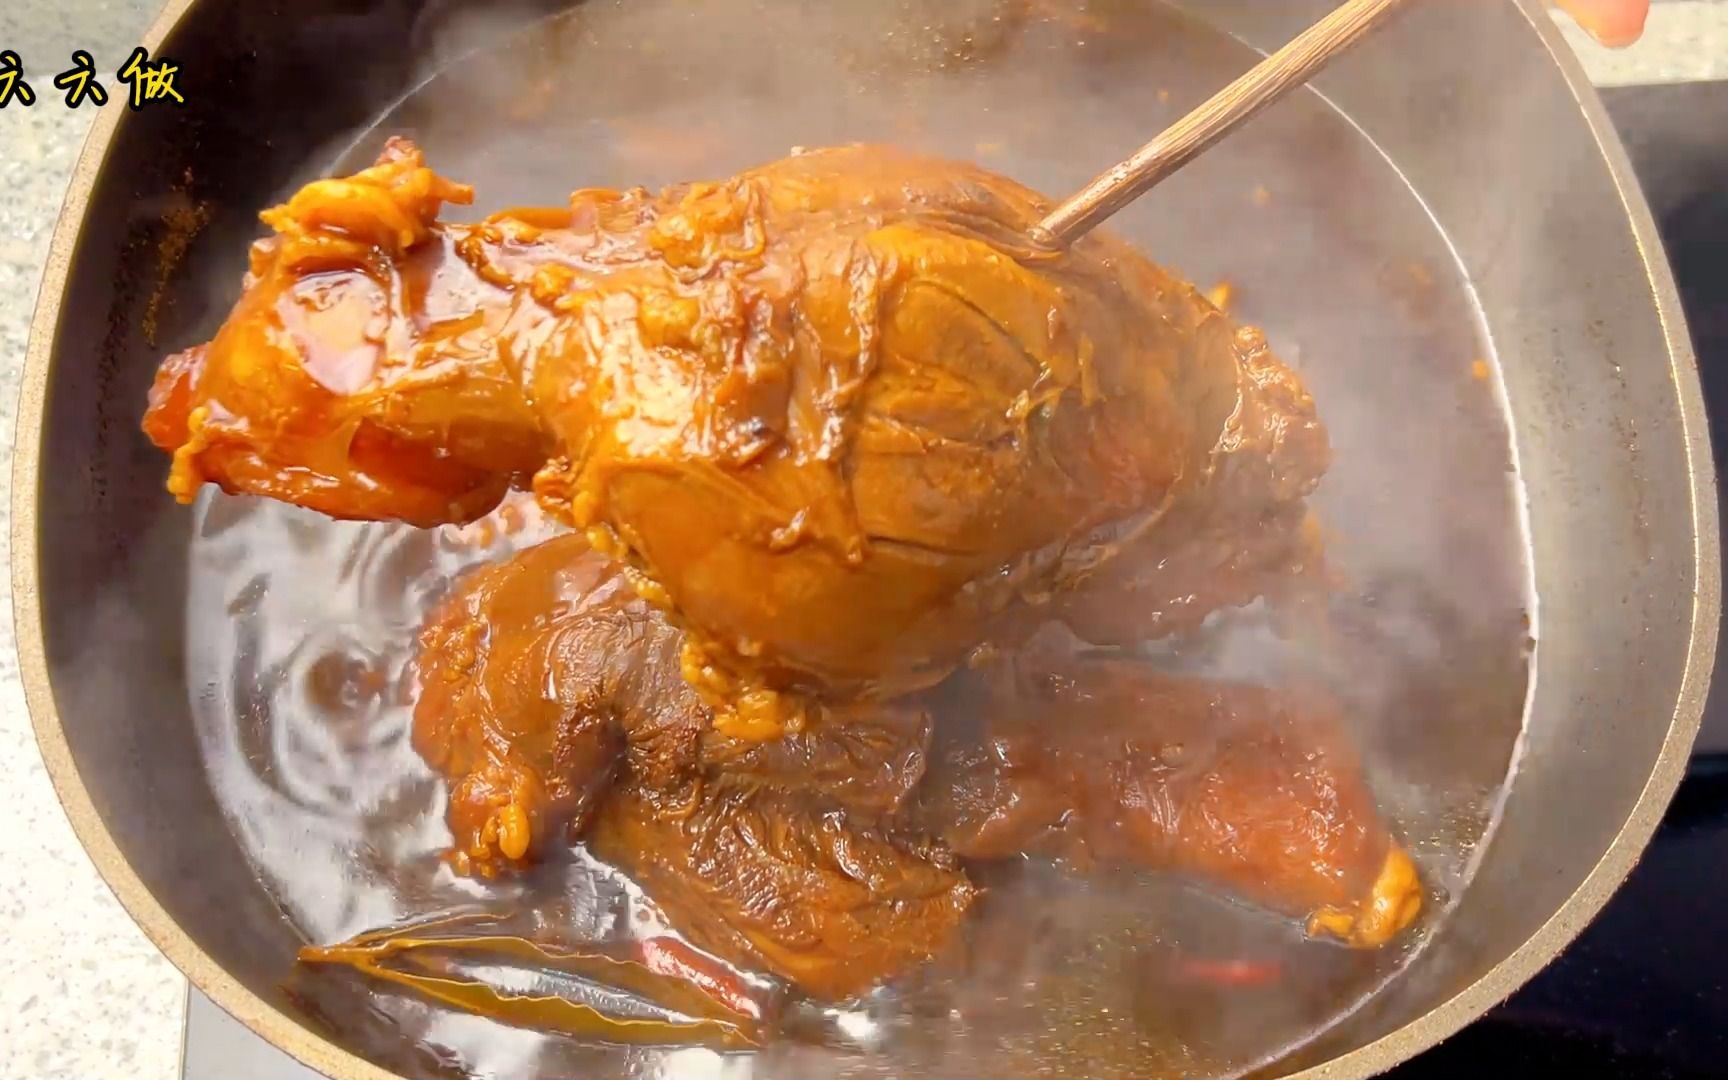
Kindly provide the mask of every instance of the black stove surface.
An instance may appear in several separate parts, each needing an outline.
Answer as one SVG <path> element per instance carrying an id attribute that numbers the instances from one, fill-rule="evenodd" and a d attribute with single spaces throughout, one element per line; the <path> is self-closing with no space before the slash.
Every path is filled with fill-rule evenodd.
<path id="1" fill-rule="evenodd" d="M 1728 1076 L 1728 935 L 1721 932 L 1728 920 L 1728 768 L 1698 758 L 1646 855 L 1604 911 L 1562 955 L 1512 998 L 1442 1045 L 1386 1075 L 1392 1080 L 1533 1075 L 1536 1065 L 1576 1080 L 1611 1077 L 1632 1080 L 1688 1080 Z"/>
<path id="2" fill-rule="evenodd" d="M 1714 683 L 1698 754 L 1646 855 L 1597 920 L 1551 965 L 1512 998 L 1440 1046 L 1388 1074 L 1391 1080 L 1522 1077 L 1542 1066 L 1573 1079 L 1683 1080 L 1728 1077 L 1728 672 Z M 1605 90 L 1658 222 L 1676 275 L 1699 358 L 1719 474 L 1728 448 L 1728 81 Z M 192 992 L 182 1067 L 184 1080 L 315 1080 L 311 1074 Z"/>
<path id="3" fill-rule="evenodd" d="M 1719 664 L 1700 741 L 1688 774 L 1646 854 L 1605 910 L 1559 958 L 1512 998 L 1441 1046 L 1387 1075 L 1393 1079 L 1524 1076 L 1540 1065 L 1574 1079 L 1677 1080 L 1728 1077 L 1728 752 L 1728 677 Z M 1635 163 L 1673 265 L 1698 357 L 1719 476 L 1728 446 L 1728 81 L 1610 89 L 1603 93 Z"/>

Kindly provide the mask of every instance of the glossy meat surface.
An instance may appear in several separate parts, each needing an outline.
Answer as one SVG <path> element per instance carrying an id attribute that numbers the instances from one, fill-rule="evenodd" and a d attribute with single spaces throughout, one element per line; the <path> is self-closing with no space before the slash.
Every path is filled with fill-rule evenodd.
<path id="1" fill-rule="evenodd" d="M 659 790 L 681 787 L 718 772 L 764 785 L 815 790 L 850 808 L 884 815 L 898 808 L 923 773 L 930 726 L 928 714 L 916 701 L 825 707 L 800 732 L 764 742 L 734 739 L 714 730 L 711 711 L 680 674 L 681 633 L 633 591 L 626 570 L 573 534 L 558 537 L 467 575 L 428 620 L 420 639 L 421 692 L 414 713 L 413 746 L 450 784 L 449 822 L 456 841 L 451 859 L 460 870 L 489 874 L 505 864 L 527 861 L 581 832 L 598 798 L 618 779 Z"/>
<path id="2" fill-rule="evenodd" d="M 1258 331 L 1237 327 L 1192 288 L 1108 237 L 1090 237 L 1063 254 L 1033 250 L 1023 238 L 1046 200 L 977 167 L 868 146 L 803 153 L 720 181 L 647 191 L 578 190 L 565 208 L 505 211 L 476 226 L 439 223 L 439 201 L 467 201 L 468 190 L 434 176 L 410 145 L 396 141 L 366 174 L 314 183 L 264 218 L 277 234 L 255 245 L 245 293 L 214 340 L 163 364 L 145 428 L 175 459 L 170 487 L 184 499 L 203 481 L 300 503 L 336 515 L 429 523 L 472 519 L 530 473 L 541 500 L 638 568 L 689 633 L 684 667 L 729 730 L 762 738 L 804 719 L 781 689 L 813 687 L 829 698 L 886 697 L 938 681 L 972 648 L 1057 614 L 1097 640 L 1140 638 L 1192 626 L 1217 606 L 1247 602 L 1315 561 L 1303 500 L 1327 465 L 1326 439 L 1300 382 L 1268 352 Z"/>
<path id="3" fill-rule="evenodd" d="M 951 853 L 934 840 L 828 799 L 815 790 L 792 791 L 751 782 L 725 779 L 671 793 L 630 786 L 613 793 L 601 810 L 588 843 L 596 854 L 632 876 L 692 942 L 743 967 L 771 971 L 820 999 L 848 998 L 938 955 L 957 930 L 976 893 Z"/>
<path id="4" fill-rule="evenodd" d="M 526 860 L 562 829 L 579 832 L 598 796 L 612 783 L 626 748 L 613 701 L 626 681 L 653 676 L 651 666 L 610 662 L 607 648 L 618 645 L 616 609 L 637 602 L 615 567 L 589 555 L 580 538 L 562 538 L 532 548 L 516 558 L 477 570 L 433 613 L 422 632 L 419 662 L 422 688 L 414 711 L 413 744 L 419 754 L 450 781 L 449 823 L 455 838 L 454 861 L 458 869 L 489 872 L 499 860 Z M 680 723 L 675 701 L 657 709 L 651 697 L 643 727 Z"/>
<path id="5" fill-rule="evenodd" d="M 496 345 L 503 321 L 510 313 L 507 296 L 468 271 L 452 274 L 451 237 L 434 223 L 443 202 L 471 202 L 472 191 L 421 168 L 418 150 L 393 142 L 376 166 L 352 177 L 314 182 L 262 217 L 274 234 L 254 244 L 241 297 L 212 341 L 166 359 L 152 388 L 144 429 L 157 445 L 175 454 L 168 488 L 184 502 L 207 480 L 229 491 L 271 496 L 341 518 L 399 519 L 420 524 L 475 519 L 505 494 L 513 475 L 539 467 L 550 447 L 526 405 L 519 383 Z"/>
<path id="6" fill-rule="evenodd" d="M 432 524 L 475 520 L 515 487 L 576 530 L 462 578 L 423 629 L 413 745 L 449 783 L 453 866 L 487 876 L 581 842 L 635 878 L 690 940 L 730 963 L 780 976 L 819 998 L 847 997 L 944 951 L 976 896 L 961 861 L 1040 855 L 1193 875 L 1357 944 L 1378 944 L 1408 922 L 1421 902 L 1413 869 L 1385 829 L 1325 708 L 1091 662 L 1037 668 L 1036 679 L 958 675 L 985 688 L 984 731 L 948 716 L 931 766 L 933 688 L 984 645 L 1008 652 L 1050 619 L 1097 643 L 1157 638 L 1308 577 L 1320 558 L 1305 500 L 1327 465 L 1326 439 L 1304 388 L 1253 329 L 1236 326 L 1196 291 L 1106 236 L 1058 253 L 1031 248 L 1024 235 L 1046 206 L 1041 196 L 972 166 L 867 146 L 803 153 L 723 180 L 648 191 L 577 190 L 564 207 L 504 211 L 474 226 L 440 222 L 441 204 L 471 199 L 398 140 L 363 174 L 313 183 L 264 218 L 275 234 L 255 245 L 244 293 L 213 341 L 167 359 L 158 375 L 144 428 L 173 458 L 170 489 L 187 499 L 206 481 L 348 517 Z"/>
<path id="7" fill-rule="evenodd" d="M 1001 859 L 1029 852 L 1072 861 L 1135 866 L 1192 876 L 1271 910 L 1308 919 L 1309 931 L 1363 946 L 1381 946 L 1414 919 L 1424 901 L 1413 863 L 1385 828 L 1335 707 L 1325 696 L 1162 674 L 1138 660 L 1030 657 L 981 681 L 981 723 L 950 727 L 922 788 L 916 818 L 964 858 Z"/>
<path id="8" fill-rule="evenodd" d="M 715 730 L 708 707 L 680 675 L 681 632 L 632 590 L 627 570 L 570 533 L 465 576 L 423 632 L 414 745 L 450 782 L 455 866 L 486 875 L 578 840 L 637 879 L 683 933 L 727 961 L 787 978 L 816 996 L 847 996 L 939 952 L 974 897 L 956 861 L 1056 857 L 1075 865 L 1122 864 L 1193 876 L 1269 909 L 1307 919 L 1311 931 L 1362 945 L 1380 945 L 1410 922 L 1422 902 L 1413 867 L 1381 822 L 1331 705 L 1324 698 L 1162 675 L 1137 662 L 1049 656 L 1029 650 L 983 673 L 962 675 L 941 693 L 938 749 L 930 750 L 932 719 L 919 700 L 828 708 L 801 732 L 766 741 L 735 739 Z"/>
<path id="9" fill-rule="evenodd" d="M 581 837 L 601 856 L 637 878 L 678 929 L 704 948 L 745 969 L 767 970 L 820 997 L 844 997 L 935 955 L 956 929 L 975 891 L 939 844 L 889 824 L 924 772 L 930 717 L 914 702 L 824 708 L 800 732 L 769 741 L 738 740 L 715 731 L 710 710 L 680 675 L 681 633 L 632 590 L 626 570 L 572 533 L 468 574 L 428 621 L 420 641 L 421 693 L 414 714 L 414 747 L 450 784 L 451 862 L 459 871 L 490 875 Z"/>

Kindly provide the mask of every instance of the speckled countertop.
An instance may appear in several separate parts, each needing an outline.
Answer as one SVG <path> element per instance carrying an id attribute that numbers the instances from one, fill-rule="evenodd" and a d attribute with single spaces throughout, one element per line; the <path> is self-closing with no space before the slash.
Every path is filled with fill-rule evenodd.
<path id="1" fill-rule="evenodd" d="M 144 938 L 99 880 L 70 830 L 40 763 L 18 682 L 10 608 L 10 577 L 0 577 L 0 941 L 0 1080 L 171 1080 L 178 1075 L 185 983 Z M 114 71 L 141 36 L 158 6 L 155 0 L 5 0 L 0 3 L 0 49 L 18 52 L 39 98 L 36 107 L 0 109 L 0 476 L 9 478 L 18 380 L 41 270 L 72 166 L 96 109 L 66 110 L 51 82 L 75 48 L 90 51 L 99 71 Z M 1586 65 L 1600 84 L 1617 84 L 1728 77 L 1728 0 L 1659 0 L 1646 39 L 1633 49 L 1611 54 L 1580 45 Z M 8 500 L 0 498 L 0 552 L 9 546 Z"/>
<path id="2" fill-rule="evenodd" d="M 0 794 L 0 1020 L 0 1077 L 9 1080 L 169 1080 L 177 1076 L 185 981 L 139 932 L 103 884 L 76 840 L 45 775 L 26 713 L 14 649 L 9 571 L 0 576 Z M 91 51 L 98 69 L 115 70 L 139 40 L 159 5 L 159 0 L 0 0 L 0 48 L 18 53 L 38 98 L 35 107 L 0 109 L 0 478 L 0 487 L 9 487 L 18 381 L 41 270 L 73 164 L 96 109 L 67 110 L 51 82 L 76 48 Z M 9 493 L 0 503 L 0 550 L 9 548 Z"/>

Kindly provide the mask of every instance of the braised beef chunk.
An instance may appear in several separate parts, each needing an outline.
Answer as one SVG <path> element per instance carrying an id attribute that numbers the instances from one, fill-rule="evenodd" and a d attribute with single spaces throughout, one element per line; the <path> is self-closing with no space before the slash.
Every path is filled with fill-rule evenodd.
<path id="1" fill-rule="evenodd" d="M 589 554 L 579 538 L 566 536 L 535 547 L 510 560 L 474 571 L 431 616 L 422 632 L 419 658 L 421 692 L 414 711 L 413 744 L 424 760 L 452 783 L 448 818 L 454 837 L 452 860 L 459 869 L 491 874 L 501 862 L 529 859 L 566 828 L 578 830 L 620 764 L 626 748 L 613 689 L 636 673 L 636 643 L 617 635 L 610 615 L 621 602 L 638 604 L 613 565 Z M 650 697 L 667 710 L 675 711 L 676 701 Z"/>
<path id="2" fill-rule="evenodd" d="M 679 674 L 681 634 L 632 590 L 621 568 L 573 536 L 563 536 L 468 575 L 427 627 L 421 657 L 423 690 L 415 715 L 416 747 L 452 780 L 451 824 L 458 843 L 458 865 L 489 869 L 534 857 L 560 824 L 584 825 L 598 795 L 600 811 L 584 835 L 595 852 L 637 878 L 683 933 L 727 961 L 777 974 L 822 997 L 844 997 L 936 953 L 958 924 L 974 891 L 941 846 L 887 822 L 923 775 L 930 731 L 929 715 L 915 704 L 857 705 L 821 712 L 806 730 L 768 742 L 735 740 L 712 729 L 709 711 Z M 527 820 L 533 844 L 511 849 L 510 819 Z"/>
<path id="3" fill-rule="evenodd" d="M 583 189 L 555 208 L 506 210 L 473 225 L 440 221 L 442 204 L 470 202 L 472 190 L 436 175 L 411 143 L 392 139 L 373 168 L 312 183 L 263 217 L 274 235 L 255 243 L 243 293 L 214 339 L 163 362 L 144 429 L 172 458 L 170 489 L 188 501 L 205 482 L 349 517 L 433 524 L 476 520 L 516 488 L 572 533 L 460 579 L 422 631 L 413 745 L 449 783 L 453 867 L 488 876 L 583 842 L 634 877 L 689 939 L 726 961 L 779 976 L 819 998 L 845 998 L 944 951 L 976 894 L 959 861 L 1045 856 L 1074 865 L 1116 864 L 1197 877 L 1355 944 L 1378 945 L 1412 920 L 1422 901 L 1412 863 L 1381 820 L 1331 704 L 1320 696 L 1177 678 L 1132 662 L 1025 651 L 1040 627 L 1061 624 L 1093 646 L 1138 643 L 1198 627 L 1210 613 L 1318 581 L 1321 546 L 1306 501 L 1328 464 L 1327 438 L 1301 380 L 1248 328 L 1122 242 L 1097 233 L 1055 252 L 1027 239 L 1048 200 L 978 166 L 868 145 L 803 152 L 718 181 L 619 191 Z"/>
<path id="4" fill-rule="evenodd" d="M 851 810 L 883 815 L 898 811 L 924 775 L 932 729 L 931 714 L 920 702 L 902 699 L 896 702 L 825 708 L 803 731 L 760 743 L 714 735 L 704 739 L 702 761 L 711 770 L 788 789 L 811 790 Z"/>
<path id="5" fill-rule="evenodd" d="M 743 781 L 717 780 L 666 793 L 625 785 L 609 795 L 588 836 L 592 851 L 634 878 L 680 931 L 698 945 L 739 966 L 772 972 L 818 998 L 845 999 L 939 954 L 953 935 L 977 893 L 951 855 L 935 841 L 805 791 L 797 792 Z"/>
<path id="6" fill-rule="evenodd" d="M 173 458 L 170 489 L 188 500 L 205 481 L 354 518 L 396 518 L 424 525 L 474 519 L 530 474 L 542 502 L 578 527 L 601 529 L 675 611 L 698 660 L 685 666 L 728 733 L 764 738 L 799 725 L 807 692 L 829 700 L 892 697 L 935 684 L 982 642 L 1002 642 L 1054 613 L 1111 642 L 1196 626 L 1214 607 L 1247 603 L 1314 562 L 1304 502 L 1329 463 L 1327 439 L 1306 389 L 1255 329 L 1238 326 L 1199 292 L 1115 238 L 1095 233 L 1058 252 L 1037 248 L 1026 237 L 1049 205 L 1038 193 L 976 166 L 875 145 L 804 152 L 727 178 L 648 191 L 582 189 L 554 208 L 505 210 L 473 225 L 440 221 L 441 203 L 470 201 L 473 191 L 435 175 L 413 144 L 395 139 L 369 170 L 311 183 L 263 218 L 275 233 L 255 244 L 245 290 L 213 341 L 164 361 L 144 427 Z"/>
<path id="7" fill-rule="evenodd" d="M 1412 863 L 1386 830 L 1332 702 L 1323 695 L 1166 675 L 1136 659 L 1026 659 L 1005 676 L 975 680 L 973 725 L 955 724 L 938 749 L 915 811 L 918 820 L 964 858 L 999 859 L 1031 851 L 1084 865 L 1095 861 L 1177 872 L 1217 884 L 1273 910 L 1309 918 L 1311 930 L 1363 945 L 1379 945 L 1414 919 L 1423 901 Z"/>
<path id="8" fill-rule="evenodd" d="M 785 788 L 810 788 L 843 805 L 882 814 L 896 809 L 923 774 L 931 724 L 926 709 L 911 700 L 816 709 L 803 730 L 772 741 L 739 740 L 714 729 L 711 712 L 680 673 L 682 634 L 636 593 L 621 565 L 597 553 L 579 536 L 566 534 L 465 576 L 423 630 L 420 657 L 422 692 L 415 711 L 414 740 L 420 754 L 452 783 L 449 820 L 456 839 L 453 862 L 488 874 L 503 864 L 530 859 L 560 829 L 579 832 L 597 796 L 619 773 L 650 788 L 674 787 L 715 771 Z"/>

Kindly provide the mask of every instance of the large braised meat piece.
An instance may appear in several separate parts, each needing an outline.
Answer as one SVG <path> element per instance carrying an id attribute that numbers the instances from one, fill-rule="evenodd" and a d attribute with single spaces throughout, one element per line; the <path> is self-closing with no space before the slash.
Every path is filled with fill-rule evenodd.
<path id="1" fill-rule="evenodd" d="M 421 634 L 421 691 L 414 710 L 413 744 L 424 759 L 451 781 L 449 820 L 455 840 L 451 859 L 460 870 L 488 874 L 580 835 L 600 795 L 617 780 L 660 791 L 683 790 L 719 773 L 765 786 L 816 791 L 848 808 L 881 816 L 897 811 L 923 774 L 930 735 L 930 715 L 916 700 L 822 707 L 799 732 L 766 741 L 736 739 L 714 729 L 711 710 L 680 676 L 681 632 L 633 591 L 621 567 L 573 533 L 539 544 L 503 562 L 478 568 L 433 612 Z"/>
<path id="2" fill-rule="evenodd" d="M 1320 556 L 1305 501 L 1327 464 L 1326 440 L 1305 390 L 1254 329 L 1238 327 L 1193 289 L 1107 236 L 1053 253 L 1026 240 L 1047 201 L 978 167 L 869 146 L 807 152 L 719 181 L 660 191 L 578 190 L 564 207 L 507 211 L 470 226 L 439 221 L 441 206 L 473 195 L 430 171 L 413 145 L 395 140 L 368 171 L 311 184 L 263 217 L 275 234 L 254 244 L 243 296 L 213 340 L 163 362 L 144 428 L 173 457 L 170 490 L 189 500 L 205 481 L 347 517 L 434 524 L 474 520 L 518 487 L 576 531 L 471 573 L 431 615 L 422 634 L 414 746 L 449 783 L 455 869 L 493 876 L 580 841 L 637 880 L 688 939 L 734 965 L 779 976 L 817 997 L 845 997 L 945 951 L 977 896 L 966 862 L 1032 856 L 1189 874 L 1361 946 L 1382 943 L 1421 906 L 1412 866 L 1381 821 L 1328 705 L 1251 688 L 1179 681 L 1136 665 L 1023 652 L 1025 639 L 1054 619 L 1096 645 L 1168 635 L 1309 576 Z"/>
<path id="3" fill-rule="evenodd" d="M 1424 899 L 1414 864 L 1381 819 L 1335 702 L 1315 689 L 1278 690 L 1164 673 L 1137 658 L 1053 655 L 1031 649 L 954 689 L 968 706 L 945 713 L 942 736 L 921 789 L 916 817 L 957 853 L 968 859 L 1004 859 L 1029 853 L 1061 858 L 1081 868 L 1100 863 L 1167 871 L 1206 881 L 1268 909 L 1306 919 L 1309 931 L 1360 946 L 1382 945 L 1414 919 Z"/>
<path id="4" fill-rule="evenodd" d="M 470 190 L 434 175 L 411 145 L 394 141 L 371 170 L 311 184 L 263 217 L 276 234 L 255 244 L 244 294 L 214 340 L 164 362 L 144 426 L 174 460 L 170 489 L 188 499 L 203 482 L 289 500 L 339 517 L 397 518 L 423 525 L 475 518 L 530 475 L 542 500 L 642 573 L 643 591 L 687 628 L 685 671 L 733 732 L 761 737 L 798 724 L 809 688 L 829 698 L 891 695 L 936 682 L 976 646 L 1057 614 L 1094 639 L 1143 638 L 1194 625 L 1218 606 L 1245 603 L 1314 561 L 1303 501 L 1327 465 L 1326 440 L 1305 390 L 1252 329 L 1238 327 L 1199 294 L 1122 243 L 1095 235 L 1060 253 L 1035 249 L 1025 237 L 1047 200 L 974 166 L 870 146 L 807 152 L 719 181 L 647 191 L 580 190 L 563 207 L 505 211 L 474 226 L 440 223 L 441 202 L 470 200 Z"/>
<path id="5" fill-rule="evenodd" d="M 923 774 L 931 725 L 924 709 L 902 702 L 825 709 L 799 732 L 776 740 L 743 742 L 714 730 L 709 709 L 679 674 L 679 631 L 633 592 L 618 565 L 590 549 L 581 535 L 566 535 L 469 574 L 430 619 L 421 637 L 421 694 L 414 713 L 414 746 L 451 784 L 452 863 L 460 870 L 485 874 L 530 861 L 551 846 L 585 838 L 599 855 L 637 879 L 679 929 L 699 944 L 745 969 L 768 970 L 819 996 L 844 997 L 936 954 L 956 928 L 976 893 L 946 848 L 894 819 Z"/>
<path id="6" fill-rule="evenodd" d="M 845 996 L 940 953 L 976 895 L 962 864 L 1034 856 L 1062 859 L 1080 871 L 1099 862 L 1187 875 L 1308 923 L 1310 930 L 1366 947 L 1383 943 L 1415 917 L 1423 900 L 1412 862 L 1387 831 L 1326 697 L 1166 675 L 1137 660 L 1079 657 L 1030 649 L 949 681 L 934 724 L 920 698 L 825 709 L 799 732 L 769 741 L 739 740 L 714 729 L 709 709 L 678 673 L 681 632 L 633 592 L 621 568 L 573 533 L 470 573 L 430 620 L 423 634 L 414 745 L 451 783 L 452 862 L 462 870 L 491 874 L 577 840 L 638 880 L 683 933 L 729 962 L 778 975 L 819 996 Z"/>

